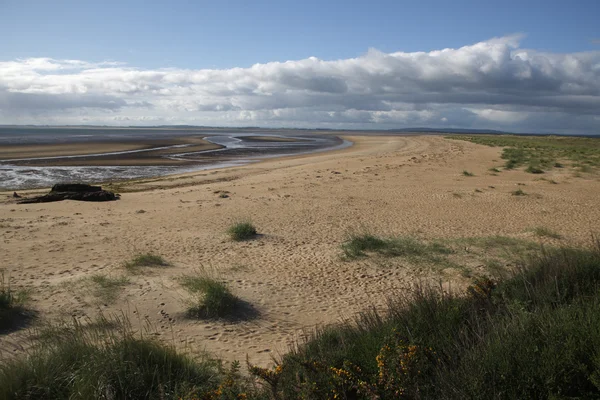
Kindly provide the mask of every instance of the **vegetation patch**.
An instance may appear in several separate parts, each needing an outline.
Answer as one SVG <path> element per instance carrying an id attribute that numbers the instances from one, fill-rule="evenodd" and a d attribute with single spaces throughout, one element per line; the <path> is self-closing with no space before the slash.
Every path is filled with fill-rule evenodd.
<path id="1" fill-rule="evenodd" d="M 543 174 L 544 172 L 543 170 L 535 166 L 531 165 L 530 165 L 525 169 L 525 173 L 526 172 L 534 174 Z"/>
<path id="2" fill-rule="evenodd" d="M 532 229 L 532 231 L 536 236 L 540 237 L 544 237 L 554 239 L 562 239 L 562 235 L 547 228 L 542 226 L 540 226 Z"/>
<path id="3" fill-rule="evenodd" d="M 228 228 L 227 233 L 233 241 L 240 241 L 249 240 L 257 236 L 257 230 L 251 222 L 247 221 L 241 221 L 243 222 L 238 222 L 234 224 Z"/>
<path id="4" fill-rule="evenodd" d="M 150 253 L 146 253 L 144 254 L 140 254 L 136 256 L 131 260 L 124 264 L 125 269 L 130 272 L 135 273 L 139 272 L 139 269 L 143 267 L 166 267 L 171 265 L 160 256 Z"/>
<path id="5" fill-rule="evenodd" d="M 0 333 L 6 333 L 25 326 L 32 320 L 35 315 L 35 313 L 30 310 L 26 310 L 24 306 L 27 301 L 29 296 L 29 292 L 25 290 L 21 290 L 17 291 L 13 290 L 10 284 L 8 276 L 6 276 L 4 270 L 0 270 Z"/>
<path id="6" fill-rule="evenodd" d="M 130 328 L 123 327 L 114 332 L 112 324 L 102 323 L 85 326 L 76 323 L 72 326 L 55 328 L 39 335 L 40 341 L 23 356 L 0 361 L 0 399 L 153 399 L 206 398 L 218 388 L 220 375 L 217 363 L 204 358 L 195 360 L 176 352 L 174 348 L 159 343 L 146 337 L 134 335 Z"/>
<path id="7" fill-rule="evenodd" d="M 404 257 L 416 262 L 442 263 L 448 261 L 444 256 L 452 253 L 453 250 L 436 241 L 428 243 L 412 237 L 402 237 L 386 238 L 380 237 L 370 234 L 351 234 L 346 241 L 342 244 L 343 258 L 349 260 L 367 256 L 369 254 L 375 254 L 387 257 Z"/>
<path id="8" fill-rule="evenodd" d="M 379 398 L 468 399 L 561 398 L 597 398 L 600 394 L 600 249 L 589 251 L 565 249 L 546 252 L 524 264 L 509 280 L 497 282 L 484 278 L 474 281 L 465 293 L 454 294 L 435 287 L 420 286 L 410 295 L 401 295 L 391 300 L 386 313 L 364 312 L 353 321 L 320 329 L 293 351 L 283 357 L 279 366 L 268 376 L 272 391 L 282 398 L 343 398 L 366 399 Z"/>
<path id="9" fill-rule="evenodd" d="M 519 188 L 519 189 L 516 190 L 511 192 L 512 195 L 517 196 L 525 196 L 528 194 L 523 191 L 523 190 Z"/>
<path id="10" fill-rule="evenodd" d="M 497 135 L 454 135 L 446 137 L 450 139 L 459 140 L 495 147 L 504 147 L 501 157 L 505 160 L 505 169 L 512 169 L 525 165 L 529 165 L 526 171 L 533 173 L 542 173 L 553 168 L 563 168 L 563 160 L 570 160 L 575 165 L 586 170 L 582 172 L 593 172 L 600 164 L 600 140 L 593 138 L 565 137 L 553 136 Z"/>
<path id="11" fill-rule="evenodd" d="M 129 279 L 126 277 L 119 277 L 115 278 L 104 275 L 99 274 L 89 277 L 94 286 L 93 294 L 104 302 L 107 303 L 112 303 L 117 299 L 124 286 L 125 286 L 129 283 Z"/>
<path id="12" fill-rule="evenodd" d="M 203 275 L 198 275 L 194 276 L 185 276 L 181 278 L 181 285 L 194 297 L 188 308 L 188 313 L 189 317 L 210 319 L 235 317 L 243 307 L 242 301 L 232 293 L 226 284 L 216 279 Z"/>
<path id="13" fill-rule="evenodd" d="M 466 170 L 463 170 L 462 174 L 463 176 L 472 177 L 474 176 L 474 174 Z"/>

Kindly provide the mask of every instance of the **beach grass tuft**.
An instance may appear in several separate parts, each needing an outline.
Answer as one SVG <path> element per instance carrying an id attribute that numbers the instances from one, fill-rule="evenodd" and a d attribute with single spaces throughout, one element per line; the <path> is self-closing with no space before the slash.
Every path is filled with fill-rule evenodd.
<path id="1" fill-rule="evenodd" d="M 345 242 L 341 246 L 343 253 L 343 258 L 349 260 L 367 256 L 368 252 L 388 257 L 406 257 L 418 261 L 422 261 L 437 262 L 441 261 L 439 256 L 451 254 L 454 251 L 439 242 L 433 242 L 427 243 L 410 236 L 385 238 L 368 233 L 350 234 Z"/>
<path id="2" fill-rule="evenodd" d="M 196 275 L 189 275 L 181 277 L 181 285 L 194 297 L 188 309 L 188 315 L 197 318 L 206 318 L 208 319 L 229 317 L 236 312 L 236 307 L 240 304 L 240 300 L 235 296 L 231 292 L 226 284 L 205 274 L 200 274 Z"/>
<path id="3" fill-rule="evenodd" d="M 466 170 L 463 170 L 462 175 L 465 176 L 469 177 L 473 177 L 474 175 L 473 173 Z"/>
<path id="4" fill-rule="evenodd" d="M 562 239 L 562 235 L 546 227 L 542 226 L 537 226 L 539 227 L 532 228 L 532 232 L 537 236 L 540 237 L 544 237 L 554 239 Z"/>
<path id="5" fill-rule="evenodd" d="M 235 241 L 240 241 L 249 240 L 253 238 L 257 235 L 257 230 L 255 226 L 249 221 L 241 221 L 235 223 L 228 228 L 227 232 L 231 239 Z"/>
<path id="6" fill-rule="evenodd" d="M 133 259 L 125 263 L 124 266 L 125 269 L 132 273 L 138 273 L 140 268 L 145 267 L 166 267 L 171 265 L 166 261 L 161 256 L 150 253 L 136 255 Z"/>
<path id="7" fill-rule="evenodd" d="M 104 302 L 107 303 L 112 303 L 117 299 L 122 289 L 131 281 L 126 277 L 116 277 L 116 278 L 101 274 L 91 275 L 90 279 L 94 286 L 93 294 Z"/>

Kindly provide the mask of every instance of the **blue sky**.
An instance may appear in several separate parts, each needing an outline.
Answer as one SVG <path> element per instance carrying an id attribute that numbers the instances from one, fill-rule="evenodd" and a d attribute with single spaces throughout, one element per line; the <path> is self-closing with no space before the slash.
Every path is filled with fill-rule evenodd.
<path id="1" fill-rule="evenodd" d="M 473 127 L 534 131 L 589 132 L 600 128 L 600 119 L 593 111 L 600 103 L 600 0 L 551 1 L 525 0 L 486 1 L 460 0 L 346 2 L 342 1 L 98 1 L 57 1 L 0 0 L 0 123 L 94 123 L 119 124 L 178 123 L 238 125 L 369 128 L 389 128 L 410 126 Z"/>
<path id="2" fill-rule="evenodd" d="M 256 0 L 192 1 L 126 1 L 0 0 L 0 54 L 3 59 L 10 59 L 42 56 L 60 59 L 82 59 L 90 61 L 117 60 L 141 67 L 217 68 L 248 67 L 255 63 L 303 59 L 312 56 L 329 61 L 359 56 L 372 47 L 385 52 L 403 51 L 407 52 L 424 51 L 461 46 L 508 34 L 525 33 L 524 46 L 554 52 L 571 52 L 598 49 L 600 45 L 591 42 L 600 38 L 600 1 L 505 0 L 501 1 L 467 0 L 400 1 L 396 0 L 351 2 L 335 0 L 271 1 Z"/>

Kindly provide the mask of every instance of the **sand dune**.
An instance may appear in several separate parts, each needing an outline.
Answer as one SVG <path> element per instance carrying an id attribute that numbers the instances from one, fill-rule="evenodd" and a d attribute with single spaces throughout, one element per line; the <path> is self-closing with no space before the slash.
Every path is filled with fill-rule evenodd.
<path id="1" fill-rule="evenodd" d="M 340 261 L 340 245 L 349 231 L 365 229 L 384 235 L 414 235 L 426 239 L 497 235 L 538 240 L 529 229 L 542 225 L 564 236 L 560 243 L 587 244 L 600 222 L 600 183 L 597 177 L 573 177 L 567 169 L 545 174 L 560 184 L 550 184 L 522 171 L 507 171 L 493 177 L 487 169 L 501 165 L 500 149 L 431 136 L 383 137 L 348 137 L 356 145 L 339 151 L 271 160 L 242 167 L 127 183 L 119 187 L 124 192 L 120 201 L 100 204 L 69 202 L 17 206 L 6 192 L 0 205 L 0 232 L 2 239 L 2 266 L 8 270 L 14 287 L 33 287 L 31 304 L 45 319 L 93 316 L 100 310 L 107 314 L 124 310 L 135 320 L 149 320 L 160 337 L 192 351 L 204 349 L 227 360 L 250 358 L 253 362 L 264 366 L 301 336 L 304 329 L 344 319 L 369 306 L 382 307 L 388 294 L 404 290 L 419 279 L 440 279 L 460 285 L 467 281 L 457 271 L 428 269 L 399 261 L 389 268 L 371 260 Z M 234 322 L 188 320 L 183 314 L 188 296 L 176 278 L 202 269 L 226 280 L 236 295 L 253 305 L 261 314 L 253 320 Z M 91 274 L 124 275 L 122 264 L 137 253 L 158 253 L 174 265 L 132 276 L 115 303 L 104 302 L 93 295 L 88 278 Z M 263 235 L 248 242 L 231 242 L 224 232 L 232 222 L 249 217 Z M 9 352 L 23 343 L 22 334 L 14 333 L 0 338 L 0 347 Z M 512 196 L 510 192 L 521 186 L 529 196 Z M 229 198 L 219 198 L 219 191 L 228 191 Z M 462 176 L 463 169 L 473 172 L 473 177 Z"/>

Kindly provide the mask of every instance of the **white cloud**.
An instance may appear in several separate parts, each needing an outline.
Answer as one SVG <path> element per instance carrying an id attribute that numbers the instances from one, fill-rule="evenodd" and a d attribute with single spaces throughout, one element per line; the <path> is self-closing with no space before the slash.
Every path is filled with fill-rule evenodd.
<path id="1" fill-rule="evenodd" d="M 372 49 L 361 57 L 327 62 L 313 57 L 302 60 L 257 64 L 249 68 L 216 69 L 141 69 L 114 62 L 93 63 L 77 60 L 61 60 L 38 58 L 0 62 L 0 123 L 81 123 L 82 116 L 93 123 L 112 124 L 148 124 L 148 122 L 181 124 L 375 128 L 397 128 L 410 126 L 498 128 L 519 131 L 551 130 L 561 132 L 600 132 L 596 111 L 600 108 L 600 51 L 565 54 L 550 53 L 520 48 L 520 35 L 512 35 L 458 48 L 426 52 L 402 53 L 385 53 Z M 549 126 L 543 121 L 553 120 L 556 125 Z"/>

